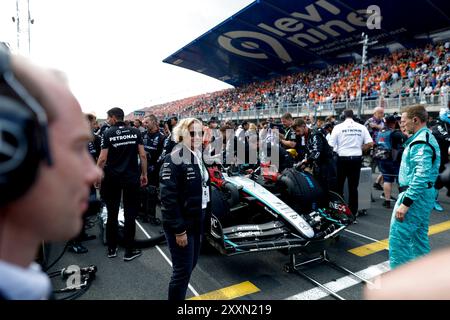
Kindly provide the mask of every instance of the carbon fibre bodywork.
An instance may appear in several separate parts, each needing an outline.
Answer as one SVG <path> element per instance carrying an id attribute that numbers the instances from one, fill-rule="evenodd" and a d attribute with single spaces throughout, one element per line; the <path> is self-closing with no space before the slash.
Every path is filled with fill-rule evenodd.
<path id="1" fill-rule="evenodd" d="M 332 192 L 328 196 L 328 205 L 315 210 L 302 212 L 296 211 L 287 203 L 283 199 L 282 193 L 276 194 L 264 187 L 251 177 L 242 175 L 236 175 L 230 176 L 224 173 L 222 186 L 212 185 L 212 207 L 211 224 L 206 236 L 207 241 L 224 255 L 231 255 L 272 250 L 281 250 L 288 253 L 305 252 L 317 252 L 328 246 L 333 244 L 338 234 L 355 220 L 349 209 L 340 196 Z M 239 196 L 237 203 L 229 203 L 227 195 L 229 190 L 234 188 L 238 190 Z"/>

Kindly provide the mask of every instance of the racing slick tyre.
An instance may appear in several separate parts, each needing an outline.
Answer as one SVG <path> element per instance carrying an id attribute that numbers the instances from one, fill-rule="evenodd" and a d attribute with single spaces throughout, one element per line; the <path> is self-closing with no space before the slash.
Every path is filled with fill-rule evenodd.
<path id="1" fill-rule="evenodd" d="M 318 182 L 314 179 L 312 175 L 304 172 L 299 171 L 293 168 L 291 168 L 284 171 L 279 178 L 278 184 L 281 188 L 282 199 L 297 212 L 308 213 L 312 211 L 325 206 L 326 198 L 323 193 L 323 191 Z"/>
<path id="2" fill-rule="evenodd" d="M 230 208 L 231 208 L 239 203 L 239 191 L 237 187 L 231 183 L 227 182 L 225 182 L 222 187 L 222 191 L 225 193 L 225 197 L 227 200 L 229 207 Z"/>
<path id="3" fill-rule="evenodd" d="M 211 212 L 223 225 L 230 217 L 230 205 L 226 195 L 215 185 L 211 185 Z M 232 185 L 228 183 L 224 185 Z M 205 222 L 209 224 L 209 221 Z"/>

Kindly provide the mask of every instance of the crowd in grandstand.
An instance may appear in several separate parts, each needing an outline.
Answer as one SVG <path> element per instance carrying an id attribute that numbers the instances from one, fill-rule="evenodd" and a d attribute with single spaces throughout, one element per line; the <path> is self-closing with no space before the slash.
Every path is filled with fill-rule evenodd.
<path id="1" fill-rule="evenodd" d="M 263 82 L 255 82 L 233 89 L 229 89 L 187 98 L 151 107 L 151 112 L 159 116 L 167 116 L 175 114 L 186 116 L 190 114 L 236 112 L 250 109 L 284 106 L 288 104 L 306 103 L 315 104 L 323 104 L 333 102 L 351 101 L 360 98 L 360 64 L 354 63 L 334 65 L 322 70 L 315 70 L 277 77 Z M 363 72 L 362 96 L 367 99 L 386 98 L 424 94 L 427 100 L 434 96 L 444 95 L 449 92 L 450 80 L 450 42 L 431 45 L 422 48 L 404 49 L 383 56 L 376 56 L 370 59 Z M 400 85 L 393 86 L 396 82 Z"/>

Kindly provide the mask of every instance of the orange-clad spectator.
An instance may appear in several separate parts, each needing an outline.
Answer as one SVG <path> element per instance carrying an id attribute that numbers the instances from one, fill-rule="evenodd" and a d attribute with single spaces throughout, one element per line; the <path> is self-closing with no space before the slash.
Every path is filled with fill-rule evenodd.
<path id="1" fill-rule="evenodd" d="M 229 89 L 187 98 L 152 107 L 152 113 L 158 116 L 185 115 L 194 114 L 202 112 L 214 113 L 237 112 L 243 110 L 252 110 L 259 107 L 270 108 L 270 107 L 307 102 L 317 103 L 330 101 L 337 102 L 358 98 L 360 89 L 360 65 L 355 63 L 335 65 L 323 70 L 316 70 L 283 76 L 260 82 L 250 83 L 234 89 Z M 392 81 L 403 79 L 409 79 L 405 86 L 397 92 L 409 92 L 413 94 L 418 94 L 420 88 L 424 89 L 427 81 L 431 81 L 435 91 L 445 84 L 448 86 L 449 71 L 446 69 L 450 59 L 447 49 L 442 45 L 431 46 L 421 49 L 404 49 L 385 56 L 371 57 L 370 62 L 364 69 L 362 94 L 389 97 L 390 93 L 394 95 L 398 93 L 390 92 L 389 87 Z M 432 76 L 433 71 L 435 75 L 436 82 Z"/>

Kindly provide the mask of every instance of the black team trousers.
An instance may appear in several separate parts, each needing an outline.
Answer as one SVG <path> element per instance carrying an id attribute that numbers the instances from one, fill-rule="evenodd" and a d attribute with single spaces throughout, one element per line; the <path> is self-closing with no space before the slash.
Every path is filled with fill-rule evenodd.
<path id="1" fill-rule="evenodd" d="M 337 168 L 337 176 L 338 192 L 343 198 L 344 192 L 344 188 L 345 180 L 348 179 L 348 187 L 349 203 L 349 207 L 352 213 L 356 216 L 358 212 L 358 187 L 359 183 L 362 160 L 362 156 L 355 156 L 351 157 L 338 157 Z"/>
<path id="2" fill-rule="evenodd" d="M 105 176 L 105 177 L 102 183 L 102 192 L 107 209 L 108 215 L 106 230 L 106 239 L 109 248 L 116 248 L 118 245 L 118 216 L 122 193 L 123 191 L 124 221 L 124 242 L 123 244 L 126 250 L 134 249 L 133 245 L 134 241 L 136 228 L 135 223 L 135 219 L 137 215 L 139 207 L 139 180 L 133 181 L 124 181 L 118 178 Z"/>

